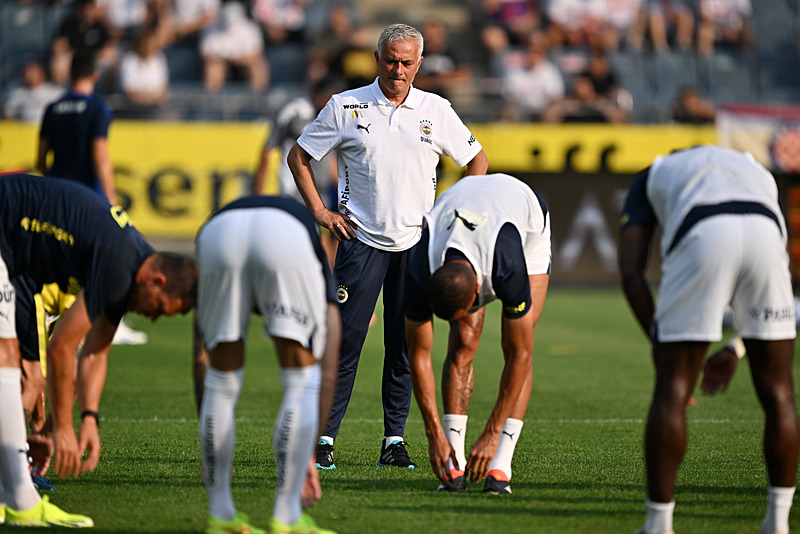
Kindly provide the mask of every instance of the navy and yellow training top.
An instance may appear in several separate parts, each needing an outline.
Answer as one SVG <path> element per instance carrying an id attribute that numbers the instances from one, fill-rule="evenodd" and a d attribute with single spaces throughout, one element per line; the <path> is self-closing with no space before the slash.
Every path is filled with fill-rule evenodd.
<path id="1" fill-rule="evenodd" d="M 111 206 L 104 198 L 85 186 L 74 182 L 25 174 L 0 175 L 0 253 L 9 271 L 9 278 L 26 275 L 37 286 L 56 282 L 65 292 L 72 285 L 77 284 L 83 288 L 89 317 L 92 323 L 103 311 L 113 324 L 117 324 L 125 313 L 137 272 L 147 257 L 154 253 L 153 249 L 132 225 L 127 214 L 118 206 Z"/>

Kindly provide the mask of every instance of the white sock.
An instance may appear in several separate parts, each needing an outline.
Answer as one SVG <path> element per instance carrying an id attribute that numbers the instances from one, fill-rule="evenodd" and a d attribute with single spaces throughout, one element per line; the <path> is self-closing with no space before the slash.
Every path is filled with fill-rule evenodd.
<path id="1" fill-rule="evenodd" d="M 465 445 L 465 439 L 468 417 L 467 415 L 449 414 L 444 414 L 442 421 L 444 431 L 448 440 L 455 452 L 458 465 L 458 470 L 464 471 L 466 466 Z M 450 459 L 448 466 L 450 470 L 456 469 L 456 467 Z"/>
<path id="2" fill-rule="evenodd" d="M 318 444 L 324 444 L 333 445 L 334 441 L 334 437 L 328 436 L 322 435 L 324 436 L 320 436 Z"/>
<path id="3" fill-rule="evenodd" d="M 387 436 L 384 438 L 384 442 L 383 447 L 385 448 L 394 443 L 404 441 L 404 440 L 403 436 Z"/>
<path id="4" fill-rule="evenodd" d="M 316 364 L 305 368 L 281 368 L 281 382 L 283 390 L 283 398 L 276 423 L 273 438 L 273 445 L 277 470 L 277 482 L 273 513 L 273 518 L 286 525 L 292 525 L 298 521 L 302 513 L 301 494 L 308 472 L 308 463 L 315 445 L 315 440 L 318 430 L 318 420 L 321 373 L 320 366 Z"/>
<path id="5" fill-rule="evenodd" d="M 510 481 L 512 473 L 511 468 L 511 463 L 516 445 L 518 441 L 524 422 L 518 419 L 508 418 L 504 424 L 500 437 L 497 450 L 489 467 L 489 471 L 496 470 L 502 471 Z"/>
<path id="6" fill-rule="evenodd" d="M 2 487 L 5 491 L 6 506 L 19 511 L 26 510 L 38 504 L 41 499 L 32 482 L 27 461 L 27 440 L 24 414 L 21 397 L 21 370 L 17 368 L 0 368 L 0 478 Z"/>
<path id="7" fill-rule="evenodd" d="M 646 504 L 647 514 L 645 524 L 643 530 L 644 534 L 660 534 L 666 530 L 672 529 L 673 523 L 673 513 L 675 505 L 675 500 L 665 503 L 655 502 L 646 498 Z"/>
<path id="8" fill-rule="evenodd" d="M 235 407 L 243 384 L 244 367 L 228 372 L 209 367 L 205 379 L 205 391 L 201 407 L 199 436 L 202 464 L 208 498 L 209 515 L 224 521 L 233 519 L 236 511 L 231 492 L 230 484 L 232 472 L 232 465 L 235 443 Z"/>
<path id="9" fill-rule="evenodd" d="M 766 515 L 762 523 L 761 532 L 771 534 L 776 531 L 789 532 L 789 515 L 795 491 L 795 487 L 779 487 L 767 486 L 768 499 L 768 503 Z"/>

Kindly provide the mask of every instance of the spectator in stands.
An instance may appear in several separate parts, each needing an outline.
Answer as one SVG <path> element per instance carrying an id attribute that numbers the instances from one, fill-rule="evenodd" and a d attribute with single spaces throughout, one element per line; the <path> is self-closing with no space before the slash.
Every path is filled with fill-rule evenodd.
<path id="1" fill-rule="evenodd" d="M 212 24 L 217 19 L 221 4 L 221 0 L 160 0 L 158 11 L 159 23 L 164 31 L 165 44 L 180 44 L 197 45 L 202 31 Z"/>
<path id="2" fill-rule="evenodd" d="M 335 3 L 327 10 L 326 25 L 325 30 L 319 35 L 312 36 L 308 56 L 308 79 L 312 84 L 331 75 L 330 66 L 335 58 L 353 45 L 353 37 L 360 34 L 355 15 L 350 6 L 343 3 Z"/>
<path id="3" fill-rule="evenodd" d="M 506 103 L 506 107 L 503 113 L 503 118 L 514 120 L 533 121 L 538 120 L 541 114 L 554 102 L 562 98 L 565 93 L 563 77 L 557 67 L 547 58 L 548 46 L 548 39 L 546 33 L 539 31 L 534 31 L 528 39 L 524 65 L 520 68 L 511 67 L 502 80 L 502 88 Z"/>
<path id="4" fill-rule="evenodd" d="M 691 49 L 695 23 L 694 16 L 690 6 L 682 0 L 648 0 L 648 25 L 650 37 L 655 52 L 665 52 L 670 50 L 670 43 L 682 51 Z"/>
<path id="5" fill-rule="evenodd" d="M 716 110 L 714 104 L 700 97 L 695 88 L 687 86 L 681 89 L 672 108 L 672 117 L 675 122 L 686 124 L 709 124 L 715 121 Z"/>
<path id="6" fill-rule="evenodd" d="M 714 50 L 715 44 L 738 49 L 747 47 L 750 43 L 749 28 L 748 21 L 752 13 L 752 8 L 750 0 L 700 0 L 700 21 L 697 34 L 697 47 L 699 55 L 710 56 Z"/>
<path id="7" fill-rule="evenodd" d="M 335 56 L 329 66 L 330 76 L 344 81 L 347 88 L 354 88 L 371 84 L 379 74 L 374 55 L 374 38 L 366 28 L 358 27 L 352 34 L 348 45 Z"/>
<path id="8" fill-rule="evenodd" d="M 480 20 L 484 25 L 482 32 L 482 41 L 487 51 L 491 54 L 498 54 L 504 52 L 510 47 L 524 47 L 527 42 L 527 37 L 532 31 L 543 27 L 542 6 L 542 0 L 482 0 Z"/>
<path id="9" fill-rule="evenodd" d="M 102 8 L 104 20 L 111 33 L 112 37 L 119 42 L 132 40 L 147 27 L 154 23 L 156 12 L 156 0 L 97 0 L 97 4 Z"/>
<path id="10" fill-rule="evenodd" d="M 53 83 L 63 85 L 68 82 L 71 62 L 74 53 L 89 51 L 95 55 L 97 68 L 102 78 L 104 72 L 115 65 L 117 60 L 117 46 L 103 18 L 103 9 L 93 0 L 76 0 L 74 14 L 68 17 L 62 22 L 52 46 L 51 72 Z"/>
<path id="11" fill-rule="evenodd" d="M 309 0 L 252 0 L 251 10 L 253 19 L 263 27 L 268 44 L 285 43 L 302 43 L 305 38 L 306 17 L 305 10 Z"/>
<path id="12" fill-rule="evenodd" d="M 627 114 L 617 106 L 613 100 L 599 96 L 595 91 L 592 81 L 587 75 L 578 75 L 573 80 L 572 89 L 568 96 L 552 104 L 542 115 L 542 122 L 551 123 L 579 122 L 584 123 L 623 123 L 628 121 Z"/>
<path id="13" fill-rule="evenodd" d="M 166 57 L 162 51 L 158 34 L 154 27 L 143 31 L 137 38 L 133 49 L 125 54 L 120 62 L 119 77 L 120 89 L 125 95 L 131 107 L 130 111 L 133 117 L 140 118 L 163 118 L 163 106 L 169 94 L 169 73 Z"/>
<path id="14" fill-rule="evenodd" d="M 19 120 L 39 123 L 44 113 L 46 106 L 51 102 L 56 100 L 64 93 L 64 89 L 47 81 L 45 69 L 38 60 L 31 60 L 24 67 L 20 77 L 23 84 L 10 92 L 4 108 L 4 115 L 6 119 Z"/>
<path id="15" fill-rule="evenodd" d="M 595 4 L 602 22 L 600 45 L 605 51 L 614 51 L 623 47 L 632 51 L 639 51 L 642 47 L 646 30 L 646 19 L 645 0 L 595 0 Z"/>
<path id="16" fill-rule="evenodd" d="M 471 77 L 470 71 L 449 45 L 447 27 L 441 19 L 435 18 L 429 18 L 422 25 L 420 29 L 424 39 L 424 59 L 415 79 L 414 84 L 417 88 L 438 94 L 450 100 L 453 96 L 453 89 L 468 83 Z"/>
<path id="17" fill-rule="evenodd" d="M 266 89 L 269 84 L 269 72 L 267 63 L 263 53 L 264 49 L 263 37 L 257 24 L 247 17 L 245 6 L 237 1 L 229 1 L 222 5 L 219 17 L 204 30 L 200 43 L 200 50 L 204 63 L 204 80 L 206 90 L 212 92 L 219 91 L 225 83 L 229 67 L 242 69 L 252 90 L 259 91 Z"/>
<path id="18" fill-rule="evenodd" d="M 587 67 L 581 74 L 589 78 L 597 95 L 603 98 L 614 99 L 615 94 L 619 87 L 616 75 L 612 70 L 606 54 L 601 50 L 594 50 L 591 54 L 588 61 Z"/>
<path id="19" fill-rule="evenodd" d="M 548 2 L 547 16 L 549 21 L 548 30 L 550 44 L 553 48 L 568 47 L 602 47 L 603 23 L 604 13 L 595 7 L 593 0 L 560 0 Z"/>

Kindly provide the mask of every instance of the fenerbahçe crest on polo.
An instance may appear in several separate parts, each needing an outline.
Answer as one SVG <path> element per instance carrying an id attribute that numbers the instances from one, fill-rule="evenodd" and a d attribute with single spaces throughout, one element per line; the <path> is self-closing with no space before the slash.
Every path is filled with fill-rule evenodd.
<path id="1" fill-rule="evenodd" d="M 348 288 L 343 285 L 339 285 L 337 289 L 337 303 L 341 304 L 345 303 L 349 297 Z"/>

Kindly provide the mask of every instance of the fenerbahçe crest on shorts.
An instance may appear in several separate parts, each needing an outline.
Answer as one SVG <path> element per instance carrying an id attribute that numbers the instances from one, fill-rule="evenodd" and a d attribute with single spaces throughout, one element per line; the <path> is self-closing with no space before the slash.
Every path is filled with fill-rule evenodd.
<path id="1" fill-rule="evenodd" d="M 349 297 L 348 288 L 343 285 L 339 285 L 337 289 L 337 303 L 341 304 L 345 303 Z"/>

